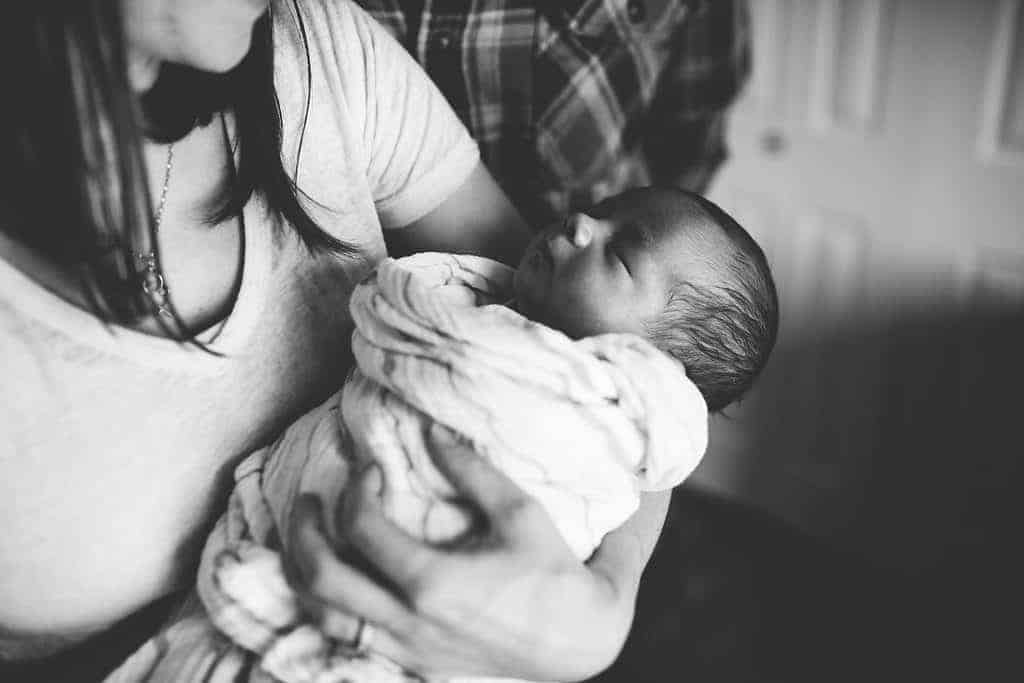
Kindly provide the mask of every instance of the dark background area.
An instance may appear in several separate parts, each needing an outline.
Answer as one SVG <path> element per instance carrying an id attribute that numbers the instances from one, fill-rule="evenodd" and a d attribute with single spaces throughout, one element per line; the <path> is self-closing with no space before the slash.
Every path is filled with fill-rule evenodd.
<path id="1" fill-rule="evenodd" d="M 945 681 L 1021 681 L 1020 650 L 1020 563 L 1015 558 L 1014 520 L 1005 517 L 1003 543 L 988 543 L 972 552 L 975 562 L 956 562 L 912 577 L 870 565 L 861 558 L 845 554 L 756 509 L 688 484 L 675 491 L 666 527 L 642 583 L 634 627 L 625 648 L 614 665 L 591 683 L 666 681 L 724 682 Z"/>

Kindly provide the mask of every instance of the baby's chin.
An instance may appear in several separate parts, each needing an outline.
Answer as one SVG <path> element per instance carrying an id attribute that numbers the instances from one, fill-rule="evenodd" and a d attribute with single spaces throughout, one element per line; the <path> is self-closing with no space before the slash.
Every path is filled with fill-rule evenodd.
<path id="1" fill-rule="evenodd" d="M 520 314 L 529 319 L 550 326 L 551 322 L 543 287 L 537 273 L 522 268 L 516 271 L 513 281 L 513 291 L 515 303 L 515 308 Z"/>
<path id="2" fill-rule="evenodd" d="M 533 308 L 532 304 L 531 289 L 529 278 L 521 263 L 520 266 L 515 272 L 513 278 L 513 296 L 516 303 L 517 310 L 525 315 Z"/>

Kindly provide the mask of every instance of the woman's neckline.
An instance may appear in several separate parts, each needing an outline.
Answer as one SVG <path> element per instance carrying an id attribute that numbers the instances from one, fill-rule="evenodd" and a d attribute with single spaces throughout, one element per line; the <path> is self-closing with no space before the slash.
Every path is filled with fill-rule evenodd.
<path id="1" fill-rule="evenodd" d="M 5 260 L 19 277 L 7 277 L 9 287 L 18 290 L 21 300 L 18 308 L 32 314 L 49 327 L 59 327 L 77 341 L 90 340 L 104 346 L 103 340 L 90 330 L 98 327 L 103 330 L 103 337 L 120 339 L 129 346 L 141 346 L 152 352 L 156 349 L 205 348 L 216 353 L 229 352 L 239 336 L 245 337 L 237 320 L 241 314 L 248 282 L 252 279 L 253 262 L 250 257 L 255 245 L 249 227 L 252 217 L 248 220 L 249 204 L 260 203 L 255 195 L 231 222 L 238 235 L 238 246 L 232 269 L 238 274 L 228 299 L 204 317 L 199 317 L 200 326 L 185 330 L 186 344 L 173 333 L 179 328 L 172 319 L 159 319 L 156 311 L 133 324 L 122 324 L 104 320 L 95 314 L 88 297 L 75 274 L 55 266 L 39 253 L 0 232 L 0 260 Z M 227 117 L 220 115 L 219 127 L 230 181 L 235 177 L 237 166 Z"/>
<path id="2" fill-rule="evenodd" d="M 216 338 L 236 306 L 245 279 L 247 248 L 246 212 L 241 210 L 237 216 L 232 216 L 218 225 L 207 225 L 203 229 L 230 231 L 238 237 L 238 245 L 234 250 L 234 258 L 227 258 L 224 262 L 224 268 L 237 273 L 225 298 L 209 310 L 193 307 L 189 314 L 184 315 L 179 327 L 177 319 L 168 314 L 163 315 L 155 310 L 136 325 L 127 326 L 137 331 L 159 337 L 168 337 L 168 332 L 179 333 L 188 341 L 195 340 L 203 343 Z M 238 182 L 238 151 L 231 141 L 231 132 L 227 115 L 221 113 L 216 116 L 217 121 L 212 124 L 218 128 L 220 133 L 216 141 L 223 146 L 223 158 L 226 186 L 232 186 Z M 169 161 L 163 191 L 165 198 L 172 175 Z M 170 299 L 171 307 L 182 302 L 174 301 L 174 281 L 167 281 L 171 288 Z M 196 215 L 196 208 L 189 208 L 184 212 Z M 160 266 L 161 278 L 166 279 L 167 273 Z"/>
<path id="3" fill-rule="evenodd" d="M 232 307 L 225 317 L 195 336 L 203 347 L 102 320 L 92 313 L 85 302 L 73 302 L 51 278 L 42 276 L 19 256 L 26 248 L 13 242 L 9 237 L 0 234 L 0 299 L 21 313 L 78 344 L 82 344 L 102 352 L 134 360 L 142 364 L 156 366 L 213 362 L 243 350 L 256 324 L 265 298 L 259 290 L 266 283 L 272 246 L 269 231 L 255 229 L 254 221 L 265 210 L 259 196 L 254 196 L 243 210 L 246 218 L 243 224 L 246 244 L 240 280 Z"/>

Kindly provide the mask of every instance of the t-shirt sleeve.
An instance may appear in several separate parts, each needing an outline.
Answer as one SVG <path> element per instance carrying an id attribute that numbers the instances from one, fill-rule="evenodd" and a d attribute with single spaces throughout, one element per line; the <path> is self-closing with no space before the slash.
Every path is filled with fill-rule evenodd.
<path id="1" fill-rule="evenodd" d="M 383 228 L 404 227 L 435 208 L 464 182 L 479 162 L 479 152 L 476 144 L 441 93 L 418 64 L 386 30 L 354 3 L 335 0 L 305 2 L 304 14 L 312 20 L 309 35 L 310 49 L 327 63 L 341 92 L 349 121 L 361 138 L 366 176 Z"/>

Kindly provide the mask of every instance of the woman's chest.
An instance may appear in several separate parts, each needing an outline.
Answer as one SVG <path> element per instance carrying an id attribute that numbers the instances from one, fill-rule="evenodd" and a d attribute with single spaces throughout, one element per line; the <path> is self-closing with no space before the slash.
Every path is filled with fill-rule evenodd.
<path id="1" fill-rule="evenodd" d="M 246 330 L 225 331 L 240 337 L 219 356 L 146 344 L 138 334 L 122 340 L 134 349 L 71 342 L 66 333 L 26 322 L 4 339 L 6 369 L 20 368 L 0 392 L 6 431 L 0 461 L 0 523 L 8 532 L 0 542 L 0 574 L 5 577 L 2 599 L 8 609 L 33 615 L 39 621 L 22 626 L 74 631 L 117 620 L 186 581 L 207 531 L 221 509 L 231 485 L 233 468 L 241 457 L 272 440 L 289 422 L 337 389 L 348 367 L 351 328 L 347 304 L 352 285 L 367 271 L 369 261 L 348 262 L 332 257 L 300 258 L 301 248 L 278 250 L 265 272 L 257 268 L 240 304 L 240 315 L 252 315 Z M 21 595 L 26 602 L 20 610 L 10 601 Z M 60 587 L 44 594 L 32 587 Z"/>

